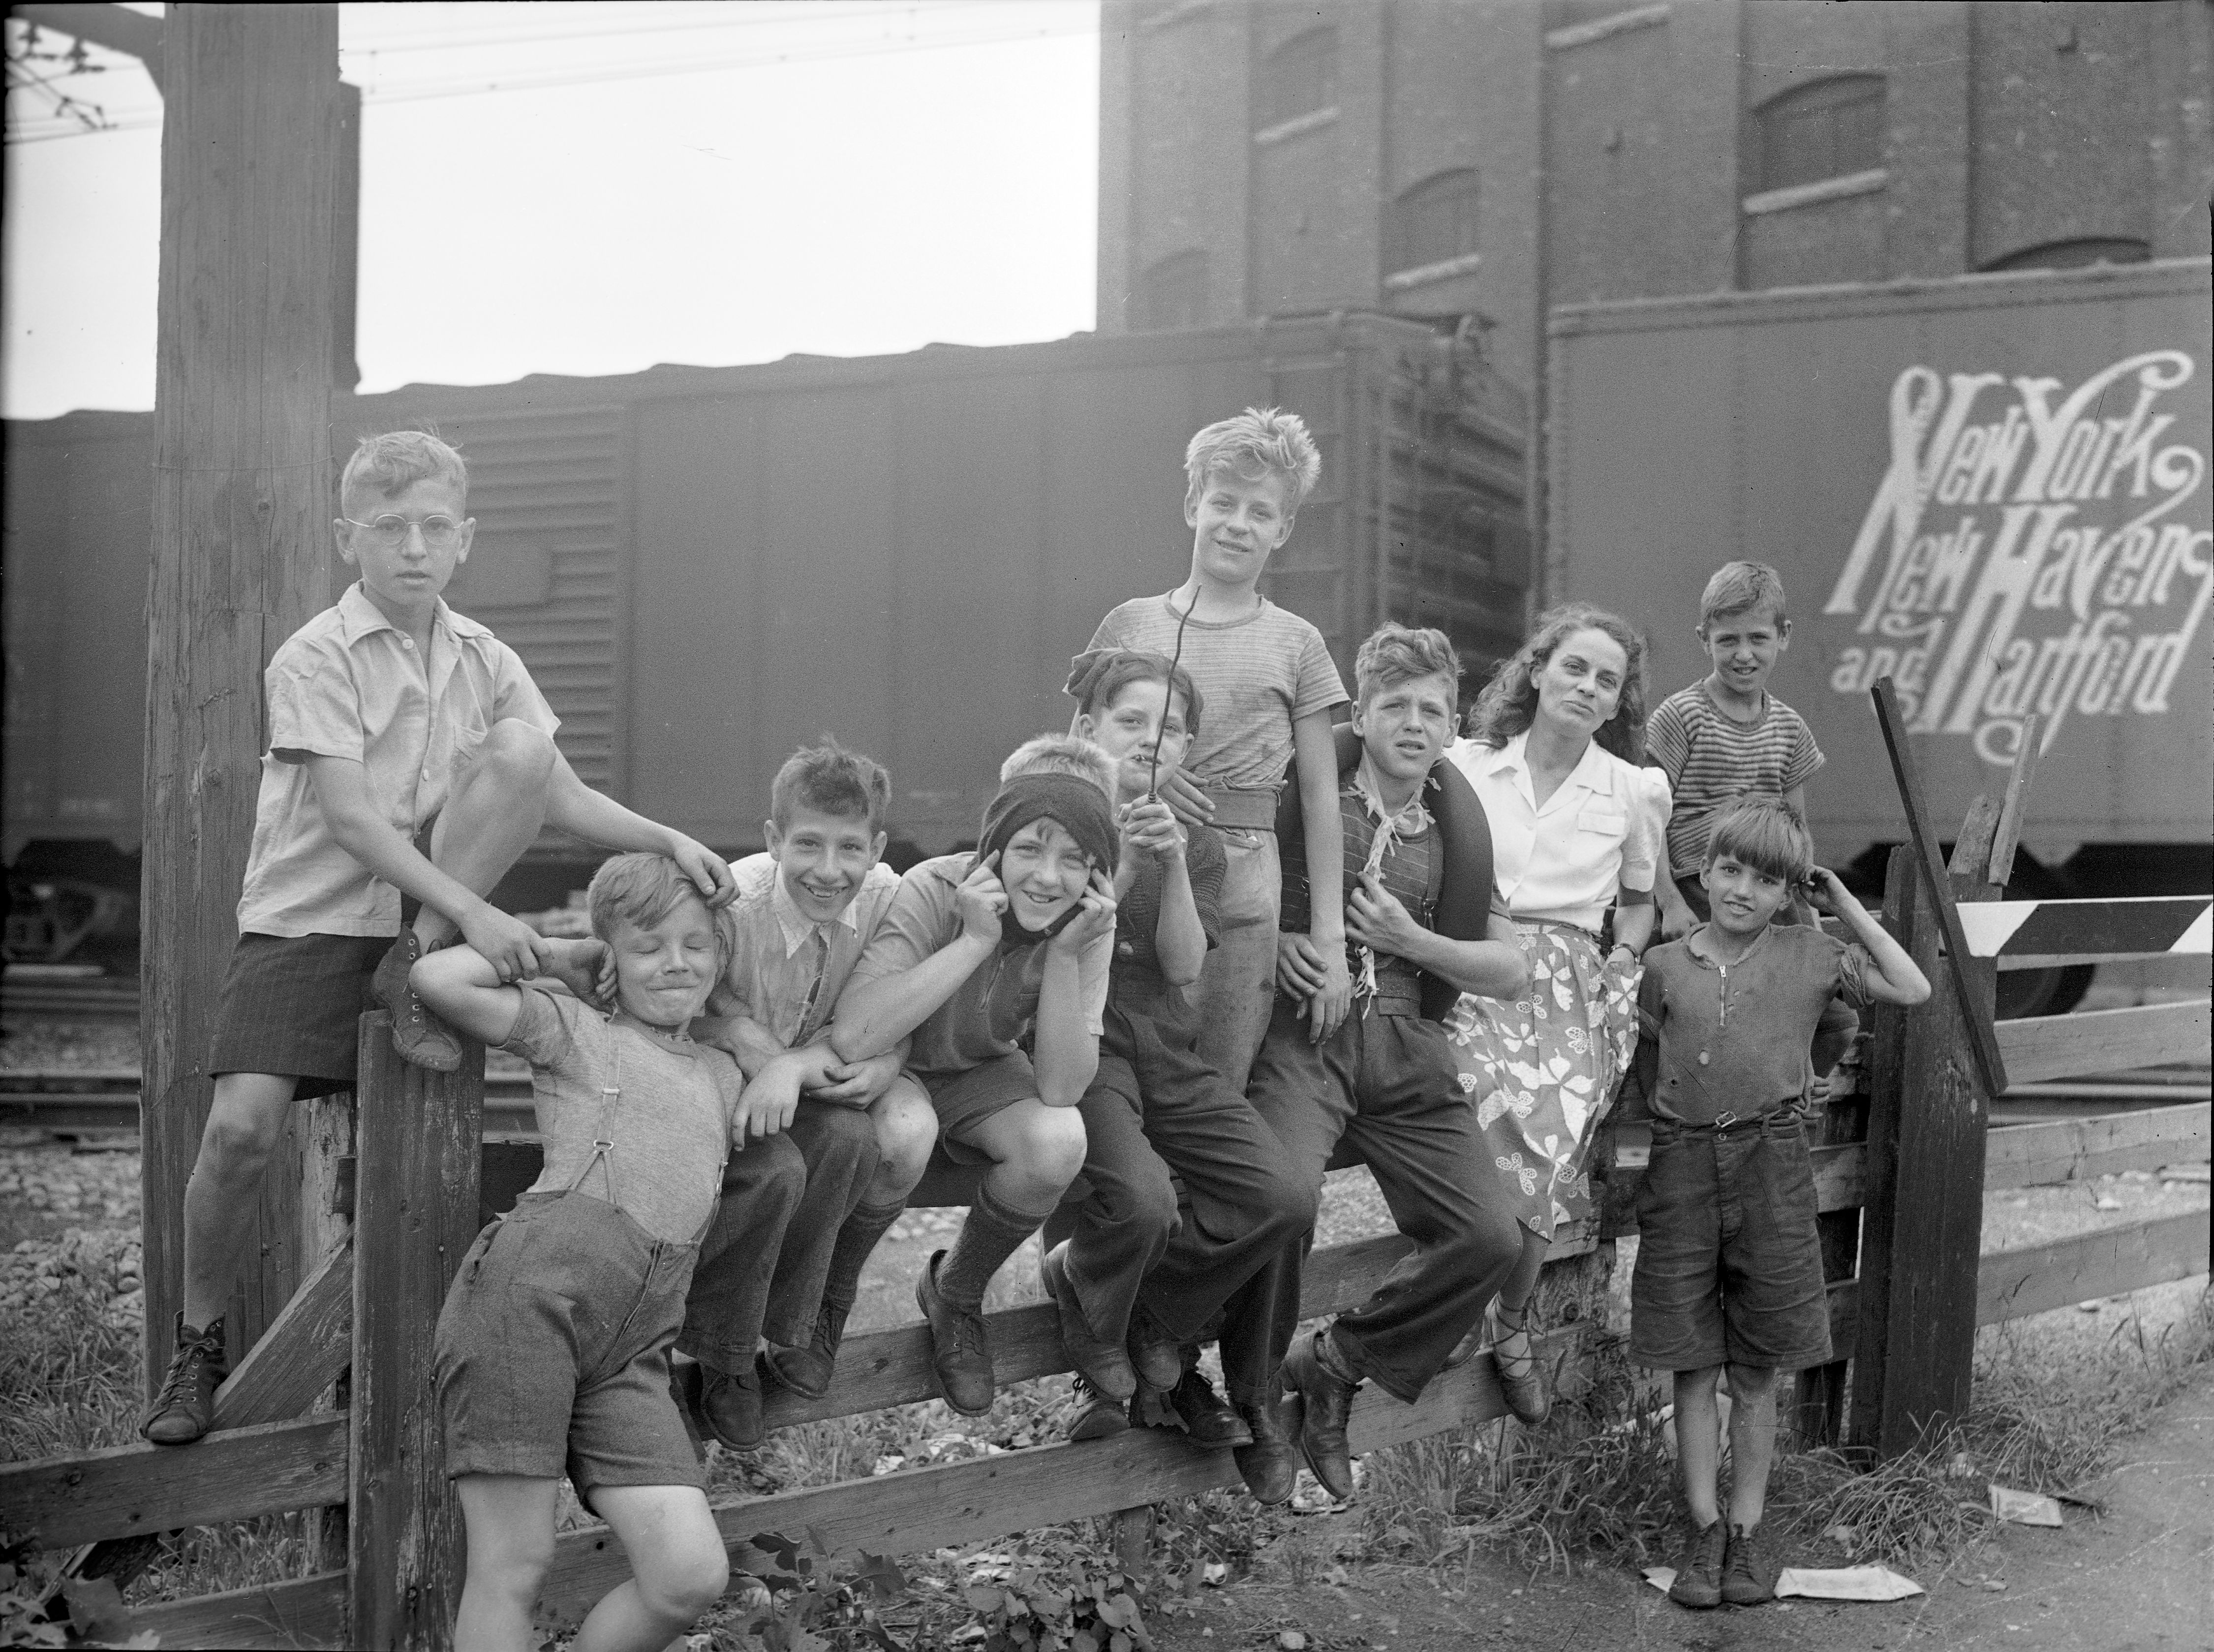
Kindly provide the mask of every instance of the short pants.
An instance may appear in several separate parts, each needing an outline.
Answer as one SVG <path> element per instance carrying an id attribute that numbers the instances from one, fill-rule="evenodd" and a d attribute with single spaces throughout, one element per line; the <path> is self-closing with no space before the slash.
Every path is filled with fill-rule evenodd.
<path id="1" fill-rule="evenodd" d="M 939 1151 L 957 1165 L 981 1165 L 991 1162 L 990 1156 L 965 1140 L 965 1133 L 1021 1100 L 1038 1098 L 1039 1086 L 1029 1055 L 1018 1051 L 966 1069 L 945 1073 L 911 1072 L 930 1097 L 939 1124 Z"/>
<path id="2" fill-rule="evenodd" d="M 1732 1364 L 1758 1369 L 1795 1370 L 1830 1362 L 1832 1353 L 1810 1157 L 1800 1117 L 1789 1110 L 1724 1135 L 1654 1119 L 1650 1160 L 1636 1198 L 1639 1243 L 1631 1288 L 1630 1360 L 1647 1367 L 1684 1372 Z"/>
<path id="3" fill-rule="evenodd" d="M 375 1007 L 369 988 L 376 966 L 394 944 L 395 935 L 363 937 L 315 933 L 291 938 L 250 933 L 239 935 L 223 982 L 209 1055 L 210 1074 L 245 1073 L 296 1076 L 295 1098 L 319 1096 L 354 1088 L 358 1071 L 358 1021 L 363 1011 Z"/>
<path id="4" fill-rule="evenodd" d="M 464 1259 L 448 1294 L 436 1329 L 434 1367 L 449 1478 L 484 1473 L 570 1479 L 588 1506 L 595 1486 L 706 1485 L 701 1462 L 670 1389 L 669 1350 L 681 1326 L 698 1246 L 652 1237 L 617 1207 L 586 1194 L 526 1193 L 510 1214 L 485 1228 Z"/>

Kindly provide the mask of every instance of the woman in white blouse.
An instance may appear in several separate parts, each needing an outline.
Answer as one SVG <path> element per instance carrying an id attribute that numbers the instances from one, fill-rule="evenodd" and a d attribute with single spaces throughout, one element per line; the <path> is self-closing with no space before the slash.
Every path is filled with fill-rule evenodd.
<path id="1" fill-rule="evenodd" d="M 1526 1234 L 1522 1260 L 1495 1306 L 1494 1352 L 1510 1405 L 1527 1423 L 1541 1419 L 1546 1408 L 1522 1320 L 1555 1227 L 1589 1214 L 1591 1189 L 1583 1160 L 1636 1046 L 1638 958 L 1654 931 L 1654 884 L 1671 802 L 1665 776 L 1639 765 L 1644 714 L 1642 640 L 1624 620 L 1587 605 L 1568 604 L 1541 616 L 1533 635 L 1483 689 L 1469 717 L 1469 735 L 1445 754 L 1471 781 L 1487 814 L 1494 851 L 1494 914 L 1505 915 L 1532 967 L 1531 995 L 1514 1001 L 1462 996 L 1448 1023 L 1463 1077 Z M 1607 908 L 1615 908 L 1613 950 L 1602 958 L 1599 933 Z"/>

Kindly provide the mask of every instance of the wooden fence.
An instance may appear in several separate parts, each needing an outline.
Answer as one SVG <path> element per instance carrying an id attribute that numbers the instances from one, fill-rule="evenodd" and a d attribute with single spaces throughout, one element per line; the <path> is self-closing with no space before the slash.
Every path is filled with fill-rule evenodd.
<path id="1" fill-rule="evenodd" d="M 327 1102 L 310 1158 L 327 1247 L 296 1295 L 222 1388 L 216 1432 L 189 1449 L 129 1446 L 0 1466 L 0 1526 L 46 1550 L 71 1548 L 70 1573 L 128 1581 L 170 1530 L 292 1510 L 326 1509 L 318 1570 L 275 1585 L 142 1607 L 133 1620 L 171 1646 L 445 1647 L 461 1571 L 460 1525 L 443 1472 L 430 1370 L 431 1331 L 449 1277 L 486 1216 L 485 1194 L 517 1186 L 519 1144 L 481 1143 L 482 1052 L 446 1077 L 399 1063 L 378 1015 L 364 1018 L 358 1120 Z M 1928 1006 L 1877 1016 L 1862 1086 L 1830 1102 L 1815 1156 L 1834 1341 L 1856 1362 L 1850 1420 L 1844 1363 L 1801 1376 L 1798 1421 L 1805 1441 L 1850 1440 L 1887 1454 L 1966 1403 L 1966 1349 L 1976 1326 L 2205 1272 L 2210 1227 L 2204 1211 L 1980 1257 L 1974 1242 L 1984 1191 L 2206 1158 L 2211 1138 L 2207 1104 L 2010 1128 L 1985 1141 L 1990 1096 L 1979 1084 L 1961 1003 L 1939 958 L 1940 914 L 1910 849 L 1891 866 L 1884 919 L 1941 986 Z M 971 1544 L 1050 1522 L 1120 1513 L 1237 1482 L 1229 1453 L 1193 1449 L 1180 1433 L 1141 1429 L 1096 1443 L 1060 1444 L 717 1505 L 716 1516 L 742 1567 L 752 1533 L 804 1533 L 824 1550 L 896 1553 Z M 2019 1083 L 2208 1058 L 2209 1006 L 2193 1002 L 1997 1024 L 2004 1072 Z M 1540 1305 L 1545 1359 L 1573 1386 L 1581 1334 L 1602 1312 L 1614 1237 L 1632 1232 L 1639 1153 L 1609 1143 L 1598 1229 L 1557 1242 Z M 849 1337 L 830 1392 L 813 1402 L 771 1390 L 770 1427 L 853 1415 L 934 1396 L 927 1334 L 919 1322 Z M 1353 1418 L 1361 1452 L 1505 1415 L 1489 1361 L 1446 1373 L 1412 1406 L 1363 1390 Z M 573 1622 L 627 1568 L 603 1528 L 563 1533 L 542 1606 L 549 1620 Z M 1405 1247 L 1396 1234 L 1316 1251 L 1306 1271 L 1303 1312 L 1322 1315 L 1361 1300 Z M 1068 1370 L 1048 1303 L 992 1316 L 999 1376 L 1005 1384 Z M 2039 958 L 2115 958 L 2115 902 L 2084 902 L 2043 921 L 2091 939 Z M 1987 888 L 1993 823 L 1972 814 L 1952 871 L 1961 899 Z M 1985 976 L 1997 943 L 1970 939 L 1969 958 Z"/>

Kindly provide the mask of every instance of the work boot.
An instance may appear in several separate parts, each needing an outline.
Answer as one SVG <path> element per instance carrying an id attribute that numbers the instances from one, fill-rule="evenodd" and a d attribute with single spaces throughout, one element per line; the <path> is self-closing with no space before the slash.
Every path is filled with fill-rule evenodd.
<path id="1" fill-rule="evenodd" d="M 372 994 L 376 1001 L 391 1013 L 394 1047 L 406 1062 L 440 1073 L 454 1073 L 460 1066 L 463 1049 L 456 1034 L 422 1004 L 409 983 L 409 971 L 422 955 L 419 939 L 412 928 L 404 928 L 376 967 L 372 978 Z"/>
<path id="2" fill-rule="evenodd" d="M 1247 1447 L 1255 1443 L 1252 1431 L 1200 1371 L 1187 1368 L 1165 1395 L 1170 1407 L 1183 1423 L 1186 1432 L 1195 1444 L 1210 1449 Z"/>
<path id="3" fill-rule="evenodd" d="M 1773 1600 L 1777 1569 L 1762 1551 L 1758 1541 L 1758 1528 L 1732 1524 L 1728 1529 L 1720 1586 L 1720 1598 L 1734 1606 L 1755 1606 Z"/>
<path id="4" fill-rule="evenodd" d="M 1526 1427 L 1537 1427 L 1545 1420 L 1550 1406 L 1523 1320 L 1495 1308 L 1493 1318 L 1494 1337 L 1491 1352 L 1503 1396 L 1514 1416 Z"/>
<path id="5" fill-rule="evenodd" d="M 765 1439 L 761 1378 L 757 1367 L 750 1363 L 738 1373 L 703 1366 L 705 1378 L 700 1401 L 700 1415 L 710 1431 L 727 1449 L 745 1453 L 758 1450 Z"/>
<path id="6" fill-rule="evenodd" d="M 228 1373 L 223 1320 L 219 1315 L 203 1331 L 187 1325 L 180 1312 L 174 1320 L 174 1353 L 161 1388 L 142 1421 L 140 1431 L 144 1439 L 157 1445 L 179 1446 L 199 1440 L 212 1425 L 215 1393 Z"/>
<path id="7" fill-rule="evenodd" d="M 810 1344 L 804 1348 L 787 1347 L 772 1343 L 768 1348 L 765 1357 L 770 1375 L 782 1386 L 809 1400 L 820 1398 L 827 1392 L 833 1377 L 836 1356 L 851 1305 L 836 1305 L 826 1299 L 820 1305 Z"/>
<path id="8" fill-rule="evenodd" d="M 1141 1305 L 1134 1312 L 1126 1345 L 1128 1356 L 1139 1379 L 1163 1392 L 1175 1389 L 1184 1372 L 1183 1351 L 1177 1339 L 1164 1331 Z"/>
<path id="9" fill-rule="evenodd" d="M 1284 1361 L 1281 1379 L 1286 1393 L 1298 1392 L 1303 1399 L 1303 1416 L 1298 1439 L 1300 1452 L 1322 1487 L 1335 1501 L 1349 1501 L 1355 1490 L 1346 1432 L 1350 1408 L 1361 1379 L 1339 1373 L 1326 1349 L 1327 1329 L 1312 1331 L 1295 1343 Z"/>
<path id="10" fill-rule="evenodd" d="M 1064 1437 L 1072 1442 L 1099 1439 L 1125 1431 L 1130 1427 L 1126 1404 L 1103 1392 L 1079 1372 L 1073 1379 L 1071 1400 L 1064 1425 Z"/>
<path id="11" fill-rule="evenodd" d="M 1288 1503 L 1295 1487 L 1300 1457 L 1276 1403 L 1265 1398 L 1255 1404 L 1239 1404 L 1235 1409 L 1251 1436 L 1250 1443 L 1233 1448 L 1233 1459 L 1251 1496 L 1265 1507 Z"/>
<path id="12" fill-rule="evenodd" d="M 1669 1599 L 1682 1606 L 1701 1610 L 1716 1607 L 1722 1600 L 1721 1573 L 1724 1557 L 1727 1533 L 1719 1518 L 1704 1527 L 1687 1530 L 1685 1543 L 1676 1565 L 1676 1574 L 1668 1591 Z"/>
<path id="13" fill-rule="evenodd" d="M 964 1416 L 982 1416 L 989 1410 L 994 1395 L 992 1359 L 986 1325 L 980 1310 L 961 1308 L 945 1301 L 939 1293 L 936 1276 L 947 1251 L 933 1251 L 916 1287 L 916 1300 L 929 1325 L 933 1346 L 933 1364 L 945 1398 L 953 1410 Z"/>
<path id="14" fill-rule="evenodd" d="M 1136 1392 L 1136 1377 L 1122 1344 L 1098 1337 L 1090 1325 L 1075 1288 L 1066 1274 L 1066 1240 L 1049 1250 L 1042 1259 L 1041 1271 L 1049 1293 L 1057 1306 L 1061 1344 L 1079 1374 L 1100 1393 L 1116 1401 L 1128 1401 Z"/>

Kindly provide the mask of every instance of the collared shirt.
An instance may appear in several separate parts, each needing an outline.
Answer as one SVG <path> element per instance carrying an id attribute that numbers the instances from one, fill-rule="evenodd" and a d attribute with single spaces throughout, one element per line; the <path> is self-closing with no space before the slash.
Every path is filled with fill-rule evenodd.
<path id="1" fill-rule="evenodd" d="M 722 916 L 733 939 L 730 961 L 709 1005 L 712 1013 L 743 1015 L 755 1021 L 787 1049 L 810 1043 L 829 1019 L 838 997 L 871 935 L 901 886 L 899 875 L 880 861 L 872 867 L 854 896 L 835 919 L 818 925 L 800 912 L 788 893 L 773 856 L 761 852 L 731 863 L 737 894 Z"/>
<path id="2" fill-rule="evenodd" d="M 1526 756 L 1527 730 L 1498 748 L 1457 739 L 1444 755 L 1467 777 L 1483 805 L 1490 827 L 1494 854 L 1494 907 L 1518 919 L 1561 921 L 1596 932 L 1618 888 L 1648 892 L 1655 880 L 1659 849 L 1672 804 L 1667 778 L 1657 770 L 1632 766 L 1591 741 L 1575 769 L 1540 805 L 1537 803 Z"/>
<path id="3" fill-rule="evenodd" d="M 263 760 L 255 827 L 237 915 L 241 931 L 290 937 L 315 933 L 361 936 L 396 934 L 400 925 L 401 892 L 338 845 L 304 765 L 309 756 L 343 757 L 363 764 L 369 793 L 392 827 L 411 840 L 436 817 L 498 721 L 517 718 L 551 736 L 560 725 L 518 656 L 486 627 L 437 602 L 425 660 L 411 638 L 390 622 L 358 584 L 281 645 L 265 673 L 269 749 Z"/>

